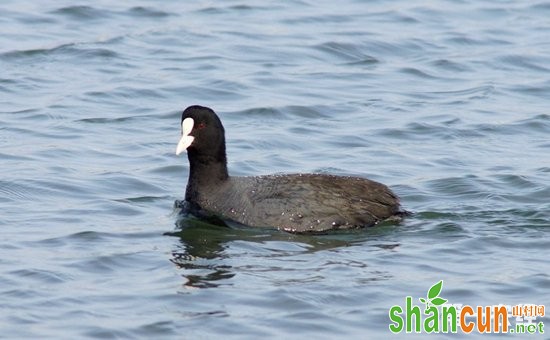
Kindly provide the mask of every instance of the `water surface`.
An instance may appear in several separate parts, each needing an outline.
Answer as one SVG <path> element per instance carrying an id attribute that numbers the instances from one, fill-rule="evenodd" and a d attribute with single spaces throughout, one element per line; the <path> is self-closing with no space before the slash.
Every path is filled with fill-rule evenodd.
<path id="1" fill-rule="evenodd" d="M 422 297 L 435 282 L 444 280 L 443 296 L 454 303 L 482 305 L 550 302 L 550 262 L 547 258 L 550 232 L 550 5 L 541 1 L 433 1 L 421 4 L 404 1 L 285 2 L 241 1 L 186 3 L 177 1 L 117 3 L 106 1 L 46 1 L 27 3 L 7 0 L 0 3 L 0 229 L 0 296 L 1 334 L 7 338 L 310 338 L 381 338 L 389 335 L 389 307 L 404 304 L 404 296 Z M 226 126 L 230 172 L 236 176 L 289 172 L 321 172 L 368 177 L 389 185 L 402 199 L 403 206 L 416 214 L 399 225 L 387 224 L 359 232 L 325 236 L 298 236 L 275 231 L 218 228 L 188 220 L 179 221 L 171 205 L 184 194 L 188 168 L 186 157 L 175 157 L 181 109 L 196 103 L 215 108 Z"/>

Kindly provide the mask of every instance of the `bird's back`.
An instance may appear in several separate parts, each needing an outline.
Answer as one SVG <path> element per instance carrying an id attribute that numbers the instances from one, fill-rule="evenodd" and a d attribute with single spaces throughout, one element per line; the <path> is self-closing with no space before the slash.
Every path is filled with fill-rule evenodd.
<path id="1" fill-rule="evenodd" d="M 383 220 L 399 214 L 399 201 L 389 188 L 380 183 L 362 178 L 337 176 L 321 174 L 291 174 L 249 177 L 232 177 L 214 193 L 207 194 L 199 203 L 202 208 L 220 216 L 247 225 L 262 227 L 273 227 L 292 232 L 322 232 L 334 229 L 347 229 L 371 226 Z"/>

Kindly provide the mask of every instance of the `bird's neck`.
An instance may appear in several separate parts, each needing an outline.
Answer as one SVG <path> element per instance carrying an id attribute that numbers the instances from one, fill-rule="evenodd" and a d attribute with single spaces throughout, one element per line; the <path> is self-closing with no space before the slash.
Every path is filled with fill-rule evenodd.
<path id="1" fill-rule="evenodd" d="M 221 150 L 217 155 L 203 155 L 199 154 L 194 150 L 188 150 L 188 155 L 190 167 L 189 178 L 187 186 L 185 199 L 190 202 L 198 203 L 199 200 L 202 193 L 209 188 L 216 188 L 229 178 L 227 167 L 227 160 L 225 150 Z"/>

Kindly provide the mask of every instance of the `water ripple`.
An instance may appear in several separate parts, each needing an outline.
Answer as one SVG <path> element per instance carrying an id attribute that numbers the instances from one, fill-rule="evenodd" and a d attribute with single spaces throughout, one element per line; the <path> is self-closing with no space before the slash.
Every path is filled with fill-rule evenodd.
<path id="1" fill-rule="evenodd" d="M 76 6 L 69 6 L 60 8 L 55 10 L 51 12 L 52 14 L 61 15 L 69 18 L 74 20 L 83 21 L 93 21 L 109 17 L 109 12 L 104 9 L 95 8 L 90 6 L 82 5 L 78 5 Z"/>
<path id="2" fill-rule="evenodd" d="M 332 57 L 335 58 L 341 62 L 356 64 L 369 65 L 375 64 L 379 62 L 376 58 L 367 54 L 361 50 L 359 45 L 353 44 L 344 44 L 336 42 L 328 42 L 315 46 L 314 48 L 320 51 L 328 54 Z"/>

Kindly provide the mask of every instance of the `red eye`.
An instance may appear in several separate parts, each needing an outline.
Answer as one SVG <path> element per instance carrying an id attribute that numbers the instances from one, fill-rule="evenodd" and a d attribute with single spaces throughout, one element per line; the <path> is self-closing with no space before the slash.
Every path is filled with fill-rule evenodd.
<path id="1" fill-rule="evenodd" d="M 206 124 L 203 122 L 201 122 L 197 127 L 198 129 L 202 129 L 206 127 Z"/>

